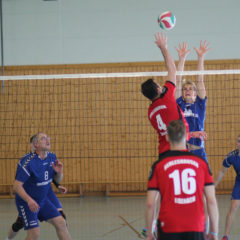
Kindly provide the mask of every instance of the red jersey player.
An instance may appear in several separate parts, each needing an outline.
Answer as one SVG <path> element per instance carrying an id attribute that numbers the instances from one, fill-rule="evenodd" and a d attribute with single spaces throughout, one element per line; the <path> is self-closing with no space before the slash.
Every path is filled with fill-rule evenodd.
<path id="1" fill-rule="evenodd" d="M 210 221 L 210 232 L 207 239 L 213 240 L 217 240 L 218 226 L 218 216 L 219 216 L 212 174 L 211 173 L 207 163 L 202 159 L 186 150 L 186 129 L 181 119 L 170 122 L 167 128 L 167 139 L 170 143 L 170 150 L 161 155 L 158 161 L 153 164 L 150 175 L 148 185 L 146 212 L 147 239 L 152 240 L 154 237 L 151 232 L 152 226 L 154 219 L 153 215 L 157 203 L 155 201 L 157 194 L 160 194 L 161 203 L 158 218 L 158 238 L 162 240 L 197 240 L 204 240 L 204 229 L 205 219 L 203 197 L 205 194 Z"/>
<path id="2" fill-rule="evenodd" d="M 164 58 L 168 73 L 167 80 L 164 86 L 162 87 L 151 79 L 149 79 L 143 83 L 141 87 L 143 95 L 152 101 L 152 103 L 148 110 L 148 117 L 152 125 L 157 132 L 159 137 L 159 154 L 169 150 L 170 146 L 166 140 L 167 126 L 170 121 L 174 120 L 183 119 L 183 120 L 188 132 L 188 125 L 184 117 L 182 112 L 178 106 L 175 99 L 176 72 L 176 68 L 175 63 L 167 49 L 167 37 L 162 33 L 155 34 L 155 42 L 160 49 Z"/>

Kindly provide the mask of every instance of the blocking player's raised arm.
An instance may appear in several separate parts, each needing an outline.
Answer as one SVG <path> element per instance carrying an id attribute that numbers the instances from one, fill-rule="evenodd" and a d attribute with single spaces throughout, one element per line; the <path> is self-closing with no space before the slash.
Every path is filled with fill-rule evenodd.
<path id="1" fill-rule="evenodd" d="M 159 33 L 159 32 L 155 34 L 155 42 L 160 49 L 164 58 L 168 73 L 167 80 L 171 81 L 172 82 L 176 85 L 176 68 L 175 63 L 172 57 L 167 49 L 167 37 L 163 32 Z"/>
<path id="2" fill-rule="evenodd" d="M 177 71 L 182 72 L 184 71 L 184 67 L 186 58 L 188 54 L 191 50 L 189 48 L 188 50 L 188 46 L 186 42 L 183 42 L 182 45 L 180 43 L 178 47 L 175 47 L 176 50 L 178 54 L 179 59 L 177 69 Z M 176 86 L 175 99 L 181 97 L 182 93 L 182 77 L 181 75 L 177 75 L 176 78 Z"/>
<path id="3" fill-rule="evenodd" d="M 198 48 L 194 48 L 198 56 L 198 69 L 199 71 L 203 71 L 204 69 L 204 57 L 206 53 L 206 52 L 210 50 L 209 45 L 209 43 L 205 41 L 203 42 L 201 39 L 200 43 L 200 47 Z M 198 75 L 197 88 L 197 93 L 199 97 L 199 98 L 204 99 L 206 96 L 206 91 L 204 81 L 204 76 L 205 75 L 202 74 Z"/>

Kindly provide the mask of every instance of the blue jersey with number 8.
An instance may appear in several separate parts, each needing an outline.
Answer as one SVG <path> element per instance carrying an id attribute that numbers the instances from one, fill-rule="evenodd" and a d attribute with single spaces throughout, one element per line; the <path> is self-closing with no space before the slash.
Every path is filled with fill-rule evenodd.
<path id="1" fill-rule="evenodd" d="M 52 153 L 48 152 L 47 157 L 43 160 L 35 153 L 30 153 L 26 155 L 20 160 L 18 164 L 16 176 L 16 180 L 23 182 L 23 187 L 27 194 L 31 196 L 35 201 L 39 203 L 44 200 L 47 196 L 48 191 L 51 186 L 52 179 L 55 174 L 55 172 L 51 164 L 56 162 L 56 155 Z M 16 193 L 16 200 L 21 197 Z"/>

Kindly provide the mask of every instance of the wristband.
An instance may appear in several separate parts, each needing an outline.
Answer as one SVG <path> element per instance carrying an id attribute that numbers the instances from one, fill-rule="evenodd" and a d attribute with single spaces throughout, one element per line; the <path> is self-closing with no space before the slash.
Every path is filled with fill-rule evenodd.
<path id="1" fill-rule="evenodd" d="M 218 236 L 218 233 L 216 232 L 210 232 L 210 234 L 214 236 Z"/>

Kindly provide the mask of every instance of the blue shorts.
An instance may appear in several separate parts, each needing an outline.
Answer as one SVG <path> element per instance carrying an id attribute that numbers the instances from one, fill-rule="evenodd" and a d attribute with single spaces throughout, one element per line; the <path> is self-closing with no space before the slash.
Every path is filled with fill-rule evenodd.
<path id="1" fill-rule="evenodd" d="M 24 225 L 24 229 L 27 230 L 33 228 L 39 227 L 39 224 L 38 219 L 41 221 L 46 221 L 50 219 L 61 215 L 55 206 L 49 201 L 51 200 L 46 199 L 39 204 L 40 208 L 38 212 L 32 212 L 29 208 L 27 202 L 23 201 L 22 199 L 16 198 L 16 205 L 20 216 L 22 217 Z"/>
<path id="2" fill-rule="evenodd" d="M 233 188 L 231 200 L 240 200 L 240 182 L 239 181 L 235 181 L 234 187 Z"/>
<path id="3" fill-rule="evenodd" d="M 206 161 L 208 164 L 207 156 L 204 148 L 200 148 L 202 149 L 192 150 L 190 152 L 200 157 Z"/>
<path id="4" fill-rule="evenodd" d="M 47 197 L 50 201 L 51 202 L 52 202 L 54 206 L 58 209 L 62 209 L 63 208 L 59 200 L 56 195 L 52 189 L 52 187 L 50 187 L 48 192 Z"/>

